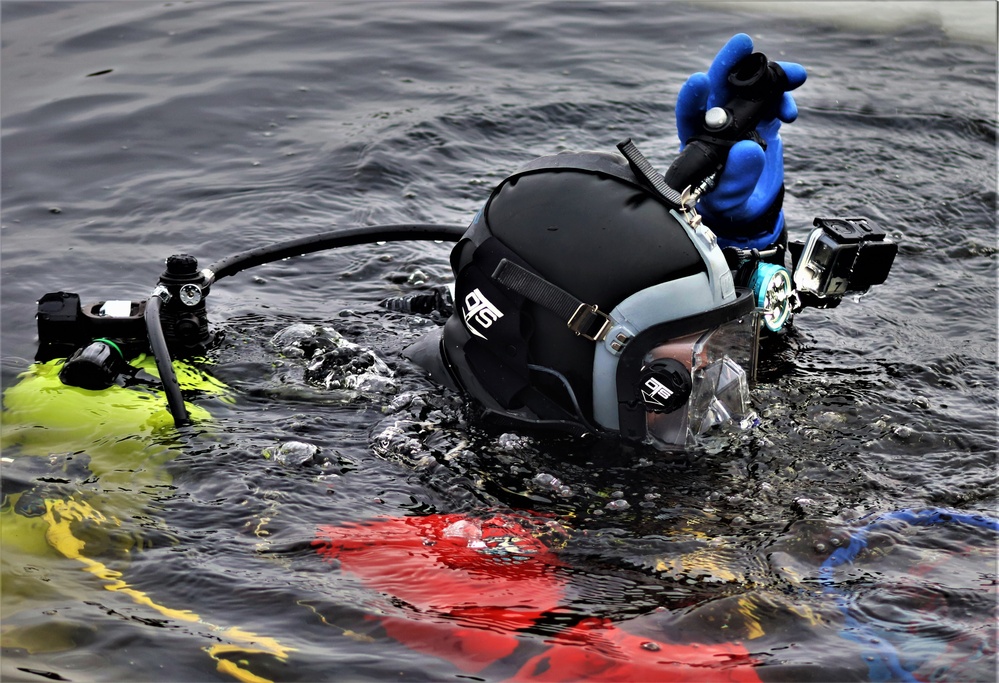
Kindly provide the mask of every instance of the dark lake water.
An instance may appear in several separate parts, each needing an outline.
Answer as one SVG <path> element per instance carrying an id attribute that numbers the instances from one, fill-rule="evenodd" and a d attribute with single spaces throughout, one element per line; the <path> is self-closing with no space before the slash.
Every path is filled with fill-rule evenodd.
<path id="1" fill-rule="evenodd" d="M 674 3 L 325 2 L 301 3 L 6 2 L 2 3 L 2 221 L 3 534 L 1 675 L 4 681 L 505 680 L 525 676 L 524 663 L 553 646 L 561 654 L 535 680 L 640 680 L 648 652 L 696 662 L 676 675 L 685 680 L 843 681 L 859 680 L 995 681 L 997 457 L 996 6 L 990 2 L 954 3 L 943 23 L 930 4 L 867 3 L 859 20 L 855 5 L 770 3 L 768 10 Z M 354 247 L 266 265 L 217 283 L 208 301 L 210 319 L 223 336 L 206 369 L 228 389 L 194 401 L 213 418 L 176 433 L 49 391 L 18 413 L 9 397 L 36 354 L 35 301 L 47 291 L 78 291 L 85 300 L 147 298 L 169 254 L 190 252 L 204 264 L 260 245 L 346 226 L 414 222 L 465 225 L 501 178 L 534 157 L 563 150 L 604 150 L 631 136 L 660 168 L 677 150 L 673 107 L 679 86 L 739 30 L 772 58 L 802 62 L 810 79 L 796 94 L 801 118 L 784 129 L 791 238 L 804 237 L 814 216 L 865 215 L 884 227 L 901 247 L 888 283 L 830 310 L 806 310 L 753 394 L 763 424 L 747 437 L 680 454 L 494 430 L 475 423 L 461 398 L 438 391 L 399 352 L 437 322 L 389 311 L 378 302 L 449 282 L 448 244 L 418 242 Z M 350 527 L 371 520 L 414 516 L 450 524 L 452 514 L 514 515 L 553 549 L 524 562 L 531 576 L 496 574 L 545 615 L 529 623 L 493 621 L 457 604 L 462 575 L 433 551 L 389 542 L 391 526 Z M 351 385 L 326 385 L 287 344 L 303 324 L 328 328 L 377 355 L 376 373 Z M 509 656 L 472 648 L 500 661 L 476 669 L 457 650 L 492 636 L 518 645 Z M 354 555 L 315 551 L 341 527 L 377 548 Z"/>

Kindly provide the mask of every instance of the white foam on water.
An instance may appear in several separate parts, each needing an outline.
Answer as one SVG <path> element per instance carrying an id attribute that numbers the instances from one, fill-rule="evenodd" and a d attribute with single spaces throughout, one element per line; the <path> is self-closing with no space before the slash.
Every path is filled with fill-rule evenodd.
<path id="1" fill-rule="evenodd" d="M 993 0 L 952 0 L 940 2 L 875 0 L 832 2 L 782 2 L 750 0 L 706 3 L 714 6 L 742 11 L 752 11 L 832 23 L 839 26 L 877 31 L 902 28 L 912 25 L 931 23 L 939 26 L 950 39 L 996 44 L 999 39 L 997 35 L 997 3 Z"/>

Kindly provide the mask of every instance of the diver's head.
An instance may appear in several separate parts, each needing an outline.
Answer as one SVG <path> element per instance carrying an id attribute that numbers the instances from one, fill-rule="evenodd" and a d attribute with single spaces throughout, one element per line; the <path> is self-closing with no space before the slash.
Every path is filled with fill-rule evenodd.
<path id="1" fill-rule="evenodd" d="M 650 442 L 660 447 L 682 447 L 696 434 L 729 419 L 740 419 L 748 413 L 748 383 L 754 374 L 757 325 L 754 297 L 736 289 L 726 260 L 709 229 L 694 225 L 645 187 L 621 156 L 595 153 L 564 154 L 538 159 L 500 183 L 450 255 L 455 278 L 455 310 L 439 336 L 410 347 L 406 355 L 425 367 L 438 382 L 468 393 L 492 413 L 523 423 L 578 432 L 617 432 L 626 439 Z"/>

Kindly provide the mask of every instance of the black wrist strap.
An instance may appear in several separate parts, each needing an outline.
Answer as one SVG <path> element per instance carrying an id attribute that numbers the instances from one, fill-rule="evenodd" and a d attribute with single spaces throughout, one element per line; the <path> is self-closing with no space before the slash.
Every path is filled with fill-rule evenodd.
<path id="1" fill-rule="evenodd" d="M 674 208 L 680 208 L 683 204 L 680 193 L 667 185 L 664 175 L 655 169 L 649 161 L 634 144 L 630 137 L 616 146 L 628 161 L 634 174 L 658 195 L 660 199 Z"/>

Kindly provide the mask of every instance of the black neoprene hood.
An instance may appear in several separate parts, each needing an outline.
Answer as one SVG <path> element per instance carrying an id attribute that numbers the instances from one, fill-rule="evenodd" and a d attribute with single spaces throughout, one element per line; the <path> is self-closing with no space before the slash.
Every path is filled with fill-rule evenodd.
<path id="1" fill-rule="evenodd" d="M 443 354 L 456 383 L 495 412 L 506 413 L 526 409 L 543 421 L 590 421 L 592 416 L 594 342 L 569 330 L 564 318 L 502 286 L 492 276 L 503 258 L 539 275 L 581 301 L 608 312 L 632 294 L 651 286 L 705 271 L 705 264 L 690 238 L 666 205 L 657 199 L 635 177 L 627 161 L 616 155 L 597 153 L 566 153 L 538 159 L 500 183 L 450 256 L 455 278 L 455 312 L 443 332 Z"/>

